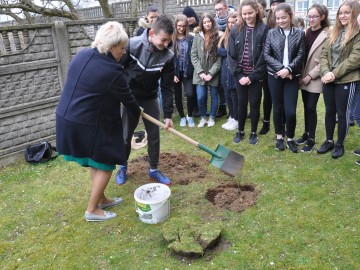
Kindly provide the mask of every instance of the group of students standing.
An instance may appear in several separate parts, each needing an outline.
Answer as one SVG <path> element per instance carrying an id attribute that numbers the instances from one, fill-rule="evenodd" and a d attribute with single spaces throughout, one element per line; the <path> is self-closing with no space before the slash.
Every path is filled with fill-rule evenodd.
<path id="1" fill-rule="evenodd" d="M 270 128 L 270 114 L 273 106 L 273 119 L 276 137 L 275 148 L 282 151 L 288 148 L 295 153 L 299 151 L 298 145 L 303 145 L 300 152 L 309 152 L 314 148 L 317 123 L 317 113 L 316 109 L 320 94 L 323 93 L 326 110 L 325 119 L 326 140 L 317 151 L 320 155 L 332 151 L 332 158 L 342 157 L 344 150 L 344 141 L 349 125 L 349 109 L 356 90 L 356 82 L 360 80 L 360 51 L 358 18 L 360 6 L 357 1 L 344 1 L 340 6 L 331 32 L 327 6 L 315 4 L 309 8 L 307 18 L 309 27 L 303 31 L 294 24 L 296 20 L 291 6 L 283 0 L 272 0 L 269 13 L 265 16 L 266 1 L 242 0 L 238 12 L 228 6 L 225 0 L 214 1 L 215 16 L 204 12 L 199 20 L 191 7 L 185 7 L 183 14 L 175 15 L 175 29 L 172 46 L 175 56 L 175 103 L 181 118 L 180 126 L 195 127 L 193 116 L 194 106 L 198 105 L 201 118 L 197 127 L 215 126 L 215 118 L 218 108 L 223 105 L 221 99 L 225 100 L 229 110 L 228 120 L 222 127 L 228 130 L 238 129 L 232 142 L 239 143 L 245 139 L 245 125 L 249 103 L 251 124 L 249 139 L 249 144 L 256 144 L 258 140 L 257 130 L 260 117 L 260 107 L 263 93 L 264 120 L 260 134 L 266 134 Z M 296 114 L 299 88 L 303 99 L 305 126 L 304 133 L 299 139 L 295 140 Z M 185 117 L 182 101 L 182 88 L 187 96 L 187 116 Z M 207 94 L 209 90 L 211 98 L 210 112 L 207 114 Z M 338 123 L 337 142 L 334 141 L 335 124 Z M 189 25 L 199 25 L 191 31 Z"/>

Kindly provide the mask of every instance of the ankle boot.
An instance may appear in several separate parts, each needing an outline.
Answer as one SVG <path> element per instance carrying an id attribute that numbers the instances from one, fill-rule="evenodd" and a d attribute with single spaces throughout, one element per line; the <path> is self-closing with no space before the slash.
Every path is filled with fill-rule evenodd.
<path id="1" fill-rule="evenodd" d="M 266 121 L 263 121 L 263 125 L 259 133 L 260 135 L 264 135 L 268 133 L 270 129 L 270 121 L 264 122 Z"/>
<path id="2" fill-rule="evenodd" d="M 227 115 L 226 106 L 227 105 L 219 105 L 217 113 L 215 117 L 218 118 L 222 117 L 223 116 Z"/>

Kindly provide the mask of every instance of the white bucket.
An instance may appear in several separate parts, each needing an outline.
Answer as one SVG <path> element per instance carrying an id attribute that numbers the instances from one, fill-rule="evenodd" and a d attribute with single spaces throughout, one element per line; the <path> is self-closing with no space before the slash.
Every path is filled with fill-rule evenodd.
<path id="1" fill-rule="evenodd" d="M 171 194 L 170 188 L 164 184 L 156 183 L 151 183 L 141 186 L 135 190 L 134 194 L 136 211 L 139 215 L 140 220 L 145 223 L 151 224 L 155 224 L 160 223 L 164 221 L 169 218 L 170 212 L 170 203 L 169 198 Z"/>

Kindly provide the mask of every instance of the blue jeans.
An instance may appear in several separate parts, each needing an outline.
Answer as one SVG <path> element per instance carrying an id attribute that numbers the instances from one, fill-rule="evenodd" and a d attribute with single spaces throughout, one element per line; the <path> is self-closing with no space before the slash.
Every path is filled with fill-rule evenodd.
<path id="1" fill-rule="evenodd" d="M 206 111 L 207 107 L 206 100 L 208 86 L 203 85 L 197 85 L 196 88 L 197 96 L 197 100 L 200 114 L 202 118 L 206 118 Z M 210 87 L 211 101 L 211 106 L 210 117 L 215 118 L 215 116 L 217 112 L 219 99 L 218 98 L 218 88 L 213 86 L 209 86 Z"/>

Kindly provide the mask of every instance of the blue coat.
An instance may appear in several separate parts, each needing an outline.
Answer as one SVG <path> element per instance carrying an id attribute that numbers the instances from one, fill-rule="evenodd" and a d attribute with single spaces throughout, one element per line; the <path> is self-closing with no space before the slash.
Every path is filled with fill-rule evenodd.
<path id="1" fill-rule="evenodd" d="M 110 53 L 108 56 L 100 54 L 96 49 L 83 49 L 73 58 L 69 66 L 67 79 L 56 112 L 56 137 L 57 149 L 61 154 L 70 155 L 77 157 L 88 157 L 97 162 L 112 165 L 126 163 L 122 124 L 120 113 L 120 101 L 138 119 L 140 113 L 140 109 L 133 96 L 123 75 L 124 71 L 120 64 L 115 61 Z"/>

